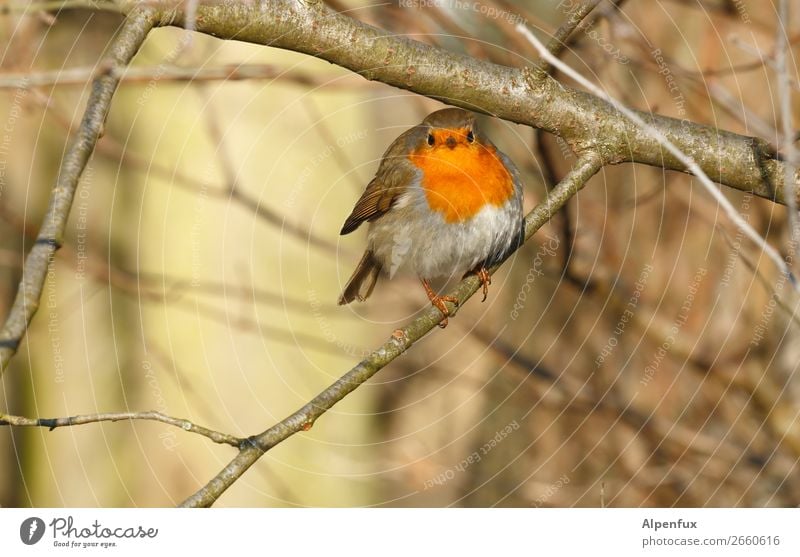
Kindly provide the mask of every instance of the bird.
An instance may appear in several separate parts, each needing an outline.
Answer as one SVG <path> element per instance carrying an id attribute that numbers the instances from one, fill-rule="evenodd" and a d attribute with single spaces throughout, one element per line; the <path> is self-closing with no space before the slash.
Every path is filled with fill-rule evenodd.
<path id="1" fill-rule="evenodd" d="M 488 269 L 500 262 L 521 243 L 523 236 L 523 185 L 517 166 L 476 126 L 476 114 L 459 108 L 446 108 L 431 113 L 419 124 L 409 129 L 396 138 L 382 156 L 376 175 L 368 184 L 341 228 L 340 235 L 349 234 L 368 222 L 367 248 L 338 299 L 339 306 L 365 300 L 371 295 L 380 275 L 413 274 L 420 280 L 429 300 L 444 315 L 438 325 L 446 328 L 450 314 L 446 301 L 458 307 L 458 298 L 437 294 L 430 285 L 431 280 L 443 277 L 478 275 L 483 291 L 483 302 L 487 298 L 491 277 Z"/>

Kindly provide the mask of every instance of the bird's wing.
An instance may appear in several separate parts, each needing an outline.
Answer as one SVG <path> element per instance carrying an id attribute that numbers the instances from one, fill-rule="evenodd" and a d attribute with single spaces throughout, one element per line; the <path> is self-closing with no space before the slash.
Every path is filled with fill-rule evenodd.
<path id="1" fill-rule="evenodd" d="M 397 200 L 417 178 L 418 172 L 408 159 L 404 151 L 406 134 L 402 135 L 385 153 L 378 171 L 374 179 L 370 182 L 343 225 L 340 234 L 344 235 L 356 230 L 364 221 L 372 221 L 390 210 L 393 205 Z"/>

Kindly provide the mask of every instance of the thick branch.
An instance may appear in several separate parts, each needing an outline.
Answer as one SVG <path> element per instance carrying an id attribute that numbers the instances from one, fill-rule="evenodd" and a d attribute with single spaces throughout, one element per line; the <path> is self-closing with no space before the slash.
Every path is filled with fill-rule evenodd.
<path id="1" fill-rule="evenodd" d="M 51 431 L 57 428 L 103 422 L 131 421 L 136 420 L 156 421 L 177 427 L 185 431 L 203 436 L 216 443 L 229 445 L 240 448 L 246 441 L 236 437 L 199 426 L 185 419 L 171 417 L 154 411 L 146 412 L 125 412 L 82 415 L 60 418 L 30 418 L 0 414 L 0 426 L 29 427 L 48 427 Z"/>
<path id="2" fill-rule="evenodd" d="M 138 9 L 132 11 L 114 41 L 104 66 L 108 71 L 94 80 L 86 111 L 78 131 L 62 161 L 41 228 L 36 240 L 27 257 L 23 268 L 21 281 L 14 301 L 0 334 L 0 376 L 8 365 L 38 308 L 49 265 L 55 252 L 61 245 L 70 209 L 80 177 L 101 133 L 113 94 L 119 81 L 118 74 L 112 70 L 128 64 L 138 50 L 154 23 L 154 9 Z"/>
<path id="3" fill-rule="evenodd" d="M 181 504 L 186 507 L 207 507 L 214 503 L 222 494 L 229 487 L 267 451 L 298 432 L 308 430 L 318 418 L 433 329 L 441 321 L 443 314 L 432 305 L 425 313 L 405 327 L 396 331 L 392 337 L 353 368 L 300 409 L 262 433 L 254 437 L 221 472 L 205 486 Z M 587 153 L 577 163 L 575 167 L 549 194 L 547 198 L 530 212 L 525 219 L 525 241 L 529 238 L 551 218 L 571 197 L 575 195 L 602 166 L 602 158 L 592 153 Z M 480 281 L 472 274 L 460 283 L 449 295 L 457 297 L 461 305 L 479 289 Z M 450 315 L 456 314 L 457 308 L 452 308 Z"/>
<path id="4" fill-rule="evenodd" d="M 222 38 L 251 42 L 310 54 L 356 72 L 365 77 L 442 100 L 447 103 L 493 114 L 503 119 L 533 126 L 561 136 L 578 152 L 590 150 L 600 154 L 606 163 L 636 162 L 685 172 L 685 165 L 665 150 L 651 134 L 624 118 L 608 103 L 590 94 L 568 88 L 550 79 L 537 79 L 532 72 L 493 64 L 388 33 L 333 11 L 319 1 L 264 0 L 256 4 L 232 2 L 198 7 L 195 26 L 198 31 Z M 639 114 L 650 123 L 694 161 L 713 181 L 784 204 L 784 165 L 765 141 L 682 120 L 644 113 Z M 184 15 L 179 9 L 163 12 L 159 24 L 183 26 Z"/>

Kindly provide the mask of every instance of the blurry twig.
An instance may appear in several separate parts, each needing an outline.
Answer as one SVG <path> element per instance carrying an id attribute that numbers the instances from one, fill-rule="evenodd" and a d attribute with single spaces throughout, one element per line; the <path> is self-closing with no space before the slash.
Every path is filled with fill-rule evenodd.
<path id="1" fill-rule="evenodd" d="M 301 107 L 305 110 L 314 129 L 320 136 L 324 143 L 328 147 L 338 145 L 337 138 L 327 123 L 327 119 L 318 108 L 313 97 L 309 96 L 301 103 Z M 347 156 L 345 149 L 332 149 L 332 154 L 333 158 L 343 175 L 349 175 L 354 172 L 358 165 Z M 352 182 L 360 195 L 363 188 L 363 184 L 367 180 L 362 180 L 357 175 Z"/>
<path id="2" fill-rule="evenodd" d="M 772 67 L 777 72 L 781 71 L 777 63 L 777 52 L 773 53 L 766 53 L 758 47 L 747 43 L 736 36 L 731 38 L 732 44 L 741 50 L 757 58 L 758 64 Z M 796 88 L 800 88 L 800 84 L 793 76 L 786 74 L 785 78 L 789 81 L 787 82 Z M 780 44 L 783 40 L 779 39 L 776 43 Z M 788 37 L 784 40 L 791 42 Z M 788 33 L 788 29 L 785 31 Z"/>
<path id="3" fill-rule="evenodd" d="M 566 38 L 565 46 L 571 47 L 578 41 L 581 34 L 586 34 L 599 23 L 601 19 L 605 18 L 609 19 L 609 15 L 621 9 L 626 0 L 611 0 L 609 6 L 605 8 L 599 8 L 582 20 L 580 24 L 571 35 Z"/>
<path id="4" fill-rule="evenodd" d="M 567 47 L 567 40 L 572 33 L 595 7 L 599 4 L 601 0 L 593 0 L 579 4 L 568 14 L 567 19 L 556 31 L 546 47 L 553 56 L 558 57 Z M 574 247 L 574 233 L 569 205 L 565 203 L 560 212 L 561 232 L 563 244 L 563 266 L 565 275 L 571 280 L 579 280 L 573 275 L 569 264 Z M 540 128 L 535 128 L 535 133 L 537 149 L 543 166 L 543 173 L 547 188 L 551 190 L 558 182 L 555 162 L 544 142 L 545 132 Z M 543 57 L 538 64 L 538 68 L 545 73 L 552 74 L 554 67 Z"/>
<path id="5" fill-rule="evenodd" d="M 201 191 L 214 198 L 231 200 L 241 207 L 266 223 L 283 231 L 308 245 L 319 248 L 322 253 L 332 257 L 348 253 L 346 248 L 339 247 L 319 236 L 302 224 L 293 222 L 265 204 L 254 198 L 237 186 L 232 189 L 230 185 L 210 187 L 199 179 L 193 177 L 175 168 L 171 168 L 153 160 L 147 160 L 133 152 L 110 135 L 102 138 L 95 147 L 96 152 L 119 162 L 132 165 L 145 172 L 159 176 L 171 185 L 193 194 Z M 57 123 L 66 129 L 69 134 L 73 133 L 70 121 L 56 109 L 50 99 L 34 90 L 33 98 L 50 113 Z"/>
<path id="6" fill-rule="evenodd" d="M 546 46 L 547 50 L 554 56 L 558 57 L 567 48 L 567 40 L 595 7 L 599 4 L 601 0 L 590 0 L 580 3 L 568 13 L 567 19 L 556 31 L 551 39 Z M 542 58 L 539 63 L 538 67 L 543 71 L 549 74 L 554 68 L 546 58 Z"/>
<path id="7" fill-rule="evenodd" d="M 86 274 L 99 283 L 105 283 L 125 294 L 141 296 L 144 301 L 161 301 L 165 303 L 173 302 L 185 298 L 188 293 L 227 299 L 235 298 L 256 304 L 280 306 L 303 312 L 309 311 L 310 307 L 308 300 L 277 293 L 253 285 L 249 287 L 229 284 L 221 281 L 205 280 L 198 280 L 167 274 L 137 271 L 111 264 L 90 250 L 86 254 Z M 0 219 L 13 226 L 22 234 L 34 240 L 37 234 L 33 225 L 24 220 L 0 203 Z M 0 264 L 13 268 L 21 267 L 22 258 L 16 251 L 0 250 Z M 65 243 L 59 251 L 57 256 L 75 267 L 77 253 L 69 243 Z M 314 307 L 323 313 L 337 315 L 338 305 L 321 303 Z"/>
<path id="8" fill-rule="evenodd" d="M 282 83 L 289 83 L 309 87 L 324 87 L 325 89 L 344 90 L 367 87 L 371 85 L 350 75 L 325 77 L 320 75 L 291 71 L 269 64 L 229 64 L 227 65 L 197 68 L 168 65 L 130 67 L 126 69 L 112 69 L 109 73 L 123 84 L 146 84 L 155 78 L 160 82 L 232 81 L 253 80 L 272 80 Z M 41 86 L 82 86 L 102 73 L 96 66 L 53 70 L 35 71 L 23 73 L 0 73 L 0 88 L 25 89 Z"/>
<path id="9" fill-rule="evenodd" d="M 104 10 L 123 12 L 122 6 L 116 4 L 115 0 L 45 0 L 37 1 L 35 0 L 31 2 L 17 2 L 7 1 L 0 5 L 0 15 L 9 14 L 29 14 L 34 12 L 49 11 L 57 11 L 75 8 L 101 8 Z"/>
<path id="10" fill-rule="evenodd" d="M 782 152 L 785 161 L 784 168 L 784 179 L 786 184 L 790 184 L 792 194 L 787 199 L 788 224 L 790 241 L 789 246 L 791 260 L 796 262 L 800 252 L 800 219 L 798 219 L 797 202 L 798 185 L 794 179 L 796 168 L 799 162 L 794 143 L 796 133 L 792 123 L 792 93 L 790 83 L 790 70 L 795 67 L 790 61 L 788 54 L 790 48 L 788 35 L 790 22 L 789 17 L 789 5 L 788 0 L 780 0 L 779 5 L 776 43 L 775 62 L 778 84 L 777 84 L 780 107 L 780 119 L 782 135 Z"/>
<path id="11" fill-rule="evenodd" d="M 762 271 L 758 269 L 757 265 L 740 249 L 735 245 L 733 241 L 724 229 L 720 229 L 723 238 L 731 249 L 736 251 L 738 256 L 758 280 L 768 294 L 771 299 L 775 300 L 776 304 L 796 326 L 800 326 L 800 315 L 798 312 L 797 307 L 793 308 L 782 298 L 773 283 L 763 275 Z M 800 300 L 795 300 L 795 306 L 800 305 Z"/>
<path id="12" fill-rule="evenodd" d="M 752 110 L 743 103 L 741 98 L 737 98 L 721 83 L 715 79 L 707 79 L 695 78 L 695 82 L 696 86 L 706 89 L 710 98 L 721 106 L 726 112 L 739 121 L 749 130 L 764 138 L 773 138 L 777 135 L 773 124 L 766 123 L 766 120 Z"/>
<path id="13" fill-rule="evenodd" d="M 201 88 L 205 101 L 206 124 L 213 143 L 217 146 L 217 152 L 226 185 L 226 194 L 256 215 L 280 229 L 286 231 L 307 243 L 332 253 L 337 253 L 337 245 L 313 233 L 310 228 L 291 222 L 284 216 L 252 197 L 240 187 L 236 166 L 228 149 L 224 134 L 219 124 L 220 120 L 213 102 L 205 89 Z"/>
<path id="14" fill-rule="evenodd" d="M 14 301 L 0 334 L 0 375 L 6 369 L 38 308 L 49 264 L 56 251 L 62 244 L 63 236 L 72 202 L 80 177 L 103 130 L 104 121 L 119 80 L 111 75 L 105 74 L 96 78 L 81 125 L 63 160 L 38 237 L 26 259 L 20 284 Z M 110 48 L 106 65 L 111 68 L 127 65 L 136 53 L 155 22 L 156 12 L 149 8 L 137 8 L 130 13 Z"/>
<path id="15" fill-rule="evenodd" d="M 592 0 L 577 5 L 567 16 L 567 20 L 556 31 L 546 48 L 555 57 L 559 57 L 567 47 L 578 40 L 579 34 L 574 32 L 578 29 L 585 32 L 596 24 L 603 15 L 597 14 L 590 18 L 588 16 L 602 0 Z M 563 243 L 563 266 L 565 278 L 578 285 L 588 288 L 593 286 L 590 280 L 586 281 L 575 275 L 570 265 L 571 256 L 574 250 L 575 238 L 569 204 L 565 204 L 560 213 L 561 223 L 561 232 Z M 558 182 L 555 161 L 544 140 L 546 132 L 541 128 L 535 128 L 535 134 L 537 149 L 543 166 L 544 176 L 548 189 L 553 187 Z M 538 69 L 552 76 L 556 68 L 543 57 L 538 64 Z M 625 0 L 615 0 L 613 8 L 617 9 Z"/>
<path id="16" fill-rule="evenodd" d="M 242 446 L 245 440 L 226 434 L 211 430 L 193 423 L 188 420 L 171 417 L 155 411 L 146 411 L 144 412 L 129 412 L 107 413 L 80 415 L 61 418 L 30 418 L 8 415 L 0 413 L 0 426 L 29 427 L 48 427 L 51 431 L 57 428 L 103 422 L 131 421 L 136 420 L 156 421 L 177 427 L 185 431 L 203 436 L 218 444 L 227 444 L 238 448 Z"/>

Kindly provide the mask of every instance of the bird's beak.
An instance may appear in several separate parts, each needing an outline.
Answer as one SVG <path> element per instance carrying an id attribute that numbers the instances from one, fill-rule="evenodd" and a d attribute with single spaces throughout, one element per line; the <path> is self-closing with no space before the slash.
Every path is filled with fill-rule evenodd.
<path id="1" fill-rule="evenodd" d="M 456 139 L 452 136 L 448 136 L 446 140 L 446 143 L 449 148 L 453 149 L 456 145 Z"/>

